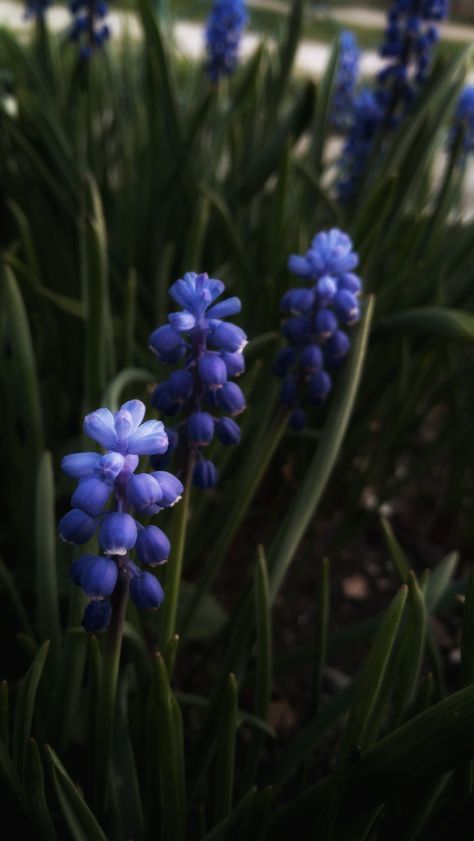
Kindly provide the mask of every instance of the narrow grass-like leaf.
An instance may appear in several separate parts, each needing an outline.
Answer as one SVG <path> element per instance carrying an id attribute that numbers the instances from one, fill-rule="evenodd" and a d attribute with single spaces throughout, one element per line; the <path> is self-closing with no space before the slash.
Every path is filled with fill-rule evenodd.
<path id="1" fill-rule="evenodd" d="M 281 525 L 273 542 L 269 553 L 270 585 L 271 600 L 275 599 L 288 568 L 325 489 L 338 457 L 355 401 L 363 368 L 373 308 L 373 299 L 368 299 L 364 315 L 353 343 L 352 351 L 339 380 L 337 392 L 333 395 L 323 434 L 315 454 L 309 465 L 299 491 Z"/>
<path id="2" fill-rule="evenodd" d="M 318 88 L 318 92 L 314 126 L 312 134 L 312 146 L 310 154 L 316 173 L 320 173 L 322 169 L 324 148 L 328 133 L 332 105 L 334 86 L 339 65 L 340 49 L 340 43 L 339 36 L 334 40 L 328 62 Z"/>
<path id="3" fill-rule="evenodd" d="M 35 509 L 35 530 L 36 552 L 35 564 L 36 572 L 36 602 L 38 626 L 41 638 L 49 638 L 51 642 L 51 655 L 54 660 L 59 655 L 60 638 L 61 634 L 59 608 L 56 554 L 57 534 L 55 508 L 55 488 L 51 452 L 45 451 L 42 455 L 39 463 L 36 482 Z"/>
<path id="4" fill-rule="evenodd" d="M 7 327 L 16 365 L 16 380 L 21 386 L 21 397 L 23 404 L 23 415 L 24 425 L 28 432 L 28 440 L 34 461 L 39 457 L 43 443 L 43 427 L 40 394 L 33 341 L 23 300 L 15 277 L 11 269 L 4 265 L 2 269 L 2 297 L 5 310 Z"/>
<path id="5" fill-rule="evenodd" d="M 154 660 L 152 681 L 148 705 L 147 738 L 149 779 L 148 797 L 155 798 L 149 804 L 152 811 L 152 827 L 161 827 L 160 836 L 166 841 L 181 841 L 185 836 L 185 816 L 186 810 L 182 730 L 179 716 L 171 693 L 166 665 L 161 655 L 157 653 Z M 160 797 L 157 803 L 157 783 L 159 787 Z"/>
<path id="6" fill-rule="evenodd" d="M 204 837 L 203 841 L 229 841 L 235 831 L 242 823 L 250 807 L 254 800 L 256 793 L 256 786 L 247 793 L 229 815 L 209 832 Z"/>
<path id="7" fill-rule="evenodd" d="M 0 778 L 10 790 L 15 797 L 25 813 L 29 812 L 24 789 L 19 778 L 18 773 L 6 746 L 2 740 L 0 740 Z"/>
<path id="8" fill-rule="evenodd" d="M 265 721 L 250 713 L 241 709 L 237 709 L 237 722 L 238 726 L 245 725 L 256 730 L 273 739 L 276 738 L 275 730 Z M 174 694 L 181 706 L 194 706 L 204 710 L 208 708 L 210 703 L 209 699 L 202 696 L 176 691 Z"/>
<path id="9" fill-rule="evenodd" d="M 257 716 L 266 721 L 272 687 L 273 661 L 271 613 L 269 598 L 269 588 L 268 573 L 265 554 L 263 546 L 259 546 L 255 578 L 256 637 L 257 678 L 255 711 Z"/>
<path id="10" fill-rule="evenodd" d="M 350 766 L 350 760 L 353 754 L 358 755 L 370 742 L 373 737 L 373 723 L 380 715 L 379 701 L 389 665 L 391 655 L 397 636 L 407 597 L 407 584 L 403 586 L 387 610 L 369 655 L 364 665 L 358 681 L 358 689 L 341 742 L 336 762 L 336 768 L 326 802 L 316 818 L 317 829 L 328 841 L 334 837 L 338 816 L 347 785 L 347 770 Z"/>
<path id="11" fill-rule="evenodd" d="M 216 762 L 216 774 L 214 816 L 216 823 L 221 821 L 228 816 L 232 809 L 233 792 L 234 782 L 235 745 L 237 725 L 237 685 L 234 674 L 230 674 L 222 698 L 218 723 L 219 734 L 217 743 Z"/>
<path id="12" fill-rule="evenodd" d="M 425 306 L 400 311 L 384 318 L 378 322 L 374 331 L 374 338 L 378 336 L 403 335 L 411 334 L 417 336 L 432 338 L 442 341 L 474 342 L 474 317 L 465 311 L 435 306 Z"/>
<path id="13" fill-rule="evenodd" d="M 38 687 L 50 646 L 48 639 L 42 645 L 28 671 L 22 680 L 19 687 L 15 710 L 12 745 L 14 762 L 21 774 L 24 767 L 27 744 L 31 734 L 33 718 Z"/>
<path id="14" fill-rule="evenodd" d="M 0 591 L 3 591 L 7 596 L 22 626 L 25 633 L 30 636 L 33 636 L 33 631 L 30 620 L 25 609 L 22 598 L 10 572 L 0 557 Z"/>
<path id="15" fill-rule="evenodd" d="M 464 606 L 461 646 L 461 686 L 466 687 L 474 685 L 474 567 L 471 567 L 469 574 L 468 585 Z M 464 768 L 458 769 L 457 776 L 458 789 L 460 788 L 464 797 L 471 795 L 474 787 L 474 761 L 470 760 Z"/>
<path id="16" fill-rule="evenodd" d="M 431 614 L 435 613 L 445 596 L 459 562 L 459 553 L 455 551 L 450 553 L 439 562 L 428 578 L 424 590 L 424 595 L 427 611 Z"/>
<path id="17" fill-rule="evenodd" d="M 263 841 L 266 837 L 271 804 L 273 797 L 273 792 L 271 787 L 267 787 L 263 791 L 257 792 L 247 810 L 240 829 L 238 837 L 238 841 L 249 841 L 249 839 L 258 839 L 258 841 Z"/>
<path id="18" fill-rule="evenodd" d="M 75 720 L 75 714 L 78 702 L 86 661 L 88 637 L 82 628 L 71 628 L 67 630 L 63 654 L 61 660 L 61 666 L 57 680 L 57 688 L 55 697 L 52 705 L 51 730 L 55 735 L 55 744 L 62 748 L 67 744 L 71 735 L 72 725 Z"/>
<path id="19" fill-rule="evenodd" d="M 106 836 L 97 820 L 68 773 L 51 747 L 47 745 L 45 747 L 46 755 L 49 760 L 53 784 L 62 813 L 74 841 L 107 841 Z"/>
<path id="20" fill-rule="evenodd" d="M 414 574 L 410 573 L 408 583 L 409 587 L 405 623 L 401 633 L 398 655 L 398 667 L 393 667 L 395 688 L 392 717 L 395 722 L 399 722 L 403 717 L 410 703 L 412 703 L 415 695 L 425 647 L 426 625 L 426 612 L 424 599 Z"/>
<path id="21" fill-rule="evenodd" d="M 25 763 L 24 781 L 32 816 L 41 838 L 45 841 L 56 841 L 57 837 L 52 820 L 49 807 L 47 802 L 45 790 L 45 778 L 43 765 L 37 743 L 34 739 L 30 738 L 27 744 Z"/>
<path id="22" fill-rule="evenodd" d="M 441 701 L 395 730 L 360 755 L 358 759 L 348 766 L 344 804 L 345 811 L 351 810 L 353 818 L 384 802 L 390 802 L 400 794 L 409 791 L 416 782 L 446 773 L 471 758 L 474 739 L 474 721 L 471 708 L 474 703 L 474 686 L 470 686 Z M 326 802 L 332 782 L 330 778 L 302 792 L 291 804 L 273 814 L 271 826 L 271 837 L 277 841 L 288 838 L 288 833 L 296 835 L 309 825 L 314 825 L 314 818 Z"/>
<path id="23" fill-rule="evenodd" d="M 389 521 L 385 518 L 381 516 L 380 520 L 386 545 L 399 577 L 403 583 L 408 583 L 410 574 L 410 566 L 405 554 L 396 537 Z"/>
<path id="24" fill-rule="evenodd" d="M 125 368 L 117 374 L 109 384 L 102 397 L 103 405 L 111 409 L 111 411 L 117 411 L 120 406 L 123 392 L 127 387 L 133 383 L 149 383 L 153 381 L 156 375 L 152 372 L 141 368 Z"/>

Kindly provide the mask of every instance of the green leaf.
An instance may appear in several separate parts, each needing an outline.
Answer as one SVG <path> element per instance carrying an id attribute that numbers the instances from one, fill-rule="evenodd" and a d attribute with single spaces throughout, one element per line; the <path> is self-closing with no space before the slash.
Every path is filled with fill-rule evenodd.
<path id="1" fill-rule="evenodd" d="M 284 94 L 286 87 L 291 75 L 292 68 L 299 42 L 303 24 L 303 16 L 304 4 L 303 0 L 293 0 L 290 14 L 288 22 L 288 27 L 285 39 L 279 52 L 279 71 L 277 76 L 270 83 L 268 110 L 266 116 L 269 126 L 272 126 L 275 115 Z"/>
<path id="2" fill-rule="evenodd" d="M 46 744 L 45 751 L 50 764 L 53 784 L 62 813 L 74 841 L 108 841 L 100 825 L 81 794 L 56 754 L 50 746 Z"/>
<path id="3" fill-rule="evenodd" d="M 24 790 L 21 784 L 17 771 L 6 746 L 2 740 L 0 740 L 0 777 L 15 797 L 25 813 L 29 812 Z"/>
<path id="4" fill-rule="evenodd" d="M 237 725 L 237 685 L 234 674 L 230 674 L 224 691 L 222 695 L 218 721 L 218 736 L 216 756 L 216 774 L 214 816 L 215 822 L 220 822 L 229 815 L 232 809 L 233 792 L 234 784 L 235 745 Z"/>
<path id="5" fill-rule="evenodd" d="M 20 683 L 15 710 L 12 745 L 13 749 L 13 758 L 16 766 L 19 770 L 21 775 L 24 767 L 27 745 L 31 732 L 37 692 L 50 646 L 48 639 L 42 645 L 28 671 Z"/>
<path id="6" fill-rule="evenodd" d="M 427 610 L 429 614 L 434 614 L 445 597 L 459 562 L 459 553 L 455 551 L 450 553 L 439 562 L 428 578 L 424 590 L 424 597 Z"/>
<path id="7" fill-rule="evenodd" d="M 25 427 L 28 431 L 28 439 L 31 443 L 31 448 L 34 461 L 38 458 L 43 446 L 43 427 L 39 385 L 33 342 L 24 303 L 15 276 L 9 267 L 4 265 L 2 271 L 2 295 L 7 327 L 16 365 L 16 379 L 21 386 L 21 394 L 23 405 L 23 419 Z"/>
<path id="8" fill-rule="evenodd" d="M 268 707 L 271 697 L 273 678 L 273 657 L 271 611 L 269 596 L 269 586 L 268 573 L 265 554 L 263 546 L 259 546 L 254 588 L 255 596 L 256 624 L 256 695 L 255 714 L 263 720 L 267 720 Z"/>
<path id="9" fill-rule="evenodd" d="M 408 583 L 410 576 L 410 568 L 406 556 L 393 531 L 390 523 L 386 518 L 382 517 L 380 519 L 386 545 L 399 577 L 403 583 Z"/>
<path id="10" fill-rule="evenodd" d="M 60 661 L 61 665 L 56 685 L 56 691 L 51 708 L 51 718 L 50 731 L 55 733 L 55 744 L 62 749 L 67 745 L 73 730 L 73 724 L 76 720 L 76 714 L 86 662 L 88 636 L 82 628 L 69 628 L 66 633 L 65 643 L 63 653 Z"/>
<path id="11" fill-rule="evenodd" d="M 238 726 L 245 725 L 258 731 L 273 739 L 276 738 L 275 730 L 265 721 L 250 713 L 244 710 L 237 709 L 237 720 Z M 177 691 L 174 694 L 179 703 L 183 706 L 195 706 L 204 710 L 208 708 L 210 704 L 210 700 L 202 696 Z"/>
<path id="12" fill-rule="evenodd" d="M 118 410 L 122 401 L 122 393 L 127 387 L 133 383 L 151 383 L 157 378 L 153 372 L 140 368 L 133 367 L 124 369 L 117 374 L 109 384 L 102 397 L 102 404 L 113 412 Z"/>
<path id="13" fill-rule="evenodd" d="M 185 836 L 185 821 L 186 809 L 182 726 L 180 714 L 170 688 L 167 670 L 164 660 L 160 654 L 155 654 L 152 680 L 148 702 L 147 721 L 148 781 L 148 804 L 151 809 L 151 827 L 159 832 L 164 841 L 181 841 Z"/>
<path id="14" fill-rule="evenodd" d="M 57 533 L 55 509 L 55 489 L 51 453 L 45 450 L 42 455 L 39 463 L 36 482 L 35 507 L 36 577 L 36 601 L 38 626 L 41 638 L 49 638 L 51 642 L 51 653 L 54 659 L 59 653 L 61 634 L 59 610 L 57 569 L 56 556 Z"/>
<path id="15" fill-rule="evenodd" d="M 45 792 L 45 781 L 43 765 L 37 744 L 33 738 L 28 739 L 25 762 L 25 771 L 24 775 L 25 783 L 25 787 L 30 805 L 32 817 L 41 837 L 45 841 L 56 841 L 57 837 L 52 820 Z"/>
<path id="16" fill-rule="evenodd" d="M 407 586 L 403 585 L 386 612 L 369 655 L 363 667 L 357 682 L 358 686 L 356 697 L 351 709 L 336 760 L 336 767 L 326 801 L 316 818 L 317 831 L 325 838 L 332 839 L 335 835 L 338 818 L 347 789 L 347 776 L 351 758 L 355 751 L 357 755 L 373 740 L 374 721 L 379 719 L 381 706 L 384 700 L 383 686 L 389 665 L 391 655 L 397 636 L 407 597 Z"/>
<path id="17" fill-rule="evenodd" d="M 474 718 L 471 713 L 474 702 L 474 685 L 453 694 L 410 720 L 375 744 L 348 766 L 343 810 L 354 818 L 383 803 L 390 803 L 401 794 L 410 792 L 417 783 L 446 773 L 471 758 L 474 739 Z M 277 841 L 288 838 L 289 834 L 297 837 L 308 826 L 314 824 L 314 817 L 326 802 L 333 779 L 329 779 L 307 789 L 288 806 L 284 807 L 274 814 L 271 825 L 271 839 Z"/>
<path id="18" fill-rule="evenodd" d="M 271 601 L 275 599 L 293 557 L 322 496 L 337 460 L 354 405 L 363 368 L 373 308 L 373 299 L 369 299 L 367 303 L 365 313 L 354 339 L 351 354 L 346 363 L 341 375 L 336 393 L 332 396 L 330 409 L 326 421 L 322 437 L 315 454 L 308 467 L 299 491 L 287 514 L 282 522 L 269 552 L 270 586 Z"/>
<path id="19" fill-rule="evenodd" d="M 0 559 L 0 590 L 6 593 L 15 612 L 26 634 L 33 637 L 33 630 L 23 602 L 22 598 L 11 574 L 1 558 Z"/>
<path id="20" fill-rule="evenodd" d="M 316 173 L 321 173 L 323 166 L 323 156 L 325 143 L 327 138 L 330 121 L 333 93 L 339 64 L 340 50 L 340 40 L 338 35 L 334 41 L 331 50 L 328 63 L 319 85 L 314 125 L 312 135 L 312 146 L 310 154 Z"/>
<path id="21" fill-rule="evenodd" d="M 383 319 L 376 324 L 373 333 L 374 338 L 381 336 L 408 334 L 436 339 L 442 341 L 447 341 L 474 342 L 474 317 L 468 313 L 461 310 L 451 309 L 446 307 L 430 306 L 424 306 L 400 311 Z"/>
<path id="22" fill-rule="evenodd" d="M 9 688 L 7 680 L 3 680 L 0 684 L 0 739 L 8 749 L 10 738 L 10 709 Z"/>
<path id="23" fill-rule="evenodd" d="M 231 834 L 240 826 L 254 800 L 256 793 L 255 787 L 248 791 L 239 803 L 229 815 L 209 832 L 204 837 L 203 841 L 228 841 L 232 836 Z"/>
<path id="24" fill-rule="evenodd" d="M 83 288 L 86 316 L 85 369 L 87 404 L 90 409 L 98 405 L 104 391 L 110 359 L 112 339 L 108 279 L 107 231 L 99 191 L 91 175 L 87 177 L 84 187 L 84 205 L 80 220 L 83 284 Z"/>

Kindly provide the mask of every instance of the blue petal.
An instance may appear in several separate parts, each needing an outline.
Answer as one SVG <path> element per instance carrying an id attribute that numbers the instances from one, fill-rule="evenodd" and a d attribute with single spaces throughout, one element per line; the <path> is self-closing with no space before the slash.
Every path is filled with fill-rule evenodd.
<path id="1" fill-rule="evenodd" d="M 95 468 L 101 457 L 98 453 L 87 452 L 70 454 L 64 457 L 61 462 L 61 469 L 69 476 L 75 478 L 84 478 L 93 474 Z"/>
<path id="2" fill-rule="evenodd" d="M 130 438 L 128 442 L 128 452 L 138 455 L 146 455 L 163 454 L 168 449 L 168 440 L 162 421 L 151 420 L 141 425 Z"/>
<path id="3" fill-rule="evenodd" d="M 141 423 L 145 414 L 145 406 L 141 400 L 131 400 L 121 406 L 119 411 L 114 416 L 114 420 L 118 441 L 122 442 L 128 438 L 138 427 Z"/>
<path id="4" fill-rule="evenodd" d="M 219 318 L 219 319 L 239 313 L 241 310 L 241 303 L 240 299 L 234 296 L 226 300 L 214 305 L 208 309 L 206 314 L 210 318 Z"/>
<path id="5" fill-rule="evenodd" d="M 173 328 L 177 331 L 182 332 L 186 332 L 193 329 L 196 323 L 195 317 L 190 313 L 186 311 L 181 312 L 171 313 L 168 317 L 170 323 Z"/>
<path id="6" fill-rule="evenodd" d="M 117 437 L 114 424 L 114 418 L 112 413 L 109 409 L 101 408 L 89 414 L 85 417 L 83 426 L 85 434 L 103 446 L 108 449 L 114 448 L 117 443 Z"/>

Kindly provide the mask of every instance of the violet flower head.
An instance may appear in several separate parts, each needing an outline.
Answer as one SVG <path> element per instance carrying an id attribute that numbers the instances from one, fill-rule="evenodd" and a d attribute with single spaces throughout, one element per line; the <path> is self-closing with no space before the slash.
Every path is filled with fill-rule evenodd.
<path id="1" fill-rule="evenodd" d="M 78 43 L 80 56 L 84 60 L 89 60 L 97 49 L 101 48 L 109 38 L 111 33 L 110 27 L 107 21 L 108 6 L 105 0 L 70 0 L 70 11 L 73 16 L 73 21 L 70 33 L 70 39 Z"/>
<path id="2" fill-rule="evenodd" d="M 309 283 L 306 287 L 290 289 L 281 299 L 281 308 L 286 318 L 283 324 L 282 331 L 288 343 L 277 355 L 273 368 L 275 374 L 282 379 L 281 402 L 289 411 L 289 425 L 296 430 L 303 428 L 307 421 L 307 411 L 310 407 L 322 405 L 327 399 L 332 388 L 332 374 L 342 363 L 350 348 L 350 342 L 346 330 L 356 324 L 360 317 L 360 308 L 358 300 L 362 286 L 360 279 L 354 272 L 359 260 L 349 236 L 336 228 L 316 234 L 305 256 L 291 255 L 288 262 L 290 270 Z"/>
<path id="3" fill-rule="evenodd" d="M 152 516 L 178 502 L 183 491 L 182 483 L 169 472 L 136 473 L 140 457 L 165 453 L 169 444 L 162 422 L 154 420 L 143 422 L 145 407 L 140 400 L 131 400 L 121 406 L 117 413 L 103 407 L 87 415 L 84 421 L 84 432 L 105 449 L 106 453 L 88 452 L 75 453 L 63 457 L 61 469 L 78 483 L 71 499 L 72 507 L 59 522 L 59 533 L 64 541 L 83 546 L 97 533 L 102 554 L 85 554 L 75 560 L 71 568 L 71 577 L 91 600 L 83 616 L 83 625 L 90 633 L 102 630 L 109 622 L 112 610 L 109 601 L 121 578 L 127 577 L 130 583 L 130 596 L 139 608 L 156 608 L 162 603 L 164 596 L 161 586 L 154 576 L 140 568 L 129 556 L 133 549 L 140 563 L 152 567 L 167 562 L 171 546 L 167 537 L 156 525 L 144 525 L 141 518 Z"/>
<path id="4" fill-rule="evenodd" d="M 223 320 L 241 311 L 240 300 L 234 296 L 217 303 L 225 288 L 222 282 L 207 275 L 190 272 L 170 286 L 170 295 L 182 309 L 169 315 L 168 324 L 158 327 L 149 337 L 149 345 L 161 362 L 171 365 L 182 362 L 182 366 L 173 370 L 166 381 L 156 386 L 152 396 L 152 403 L 164 416 L 182 415 L 177 424 L 167 430 L 170 446 L 165 457 L 153 457 L 152 462 L 155 467 L 166 466 L 173 452 L 180 449 L 194 454 L 196 461 L 193 474 L 193 483 L 200 489 L 212 488 L 217 482 L 217 471 L 212 461 L 204 460 L 200 451 L 216 438 L 226 446 L 239 443 L 241 430 L 234 419 L 246 409 L 245 398 L 240 388 L 232 379 L 245 371 L 243 351 L 248 339 L 239 326 Z"/>
<path id="5" fill-rule="evenodd" d="M 240 43 L 243 33 L 248 21 L 247 9 L 244 0 L 214 0 L 211 12 L 208 18 L 205 35 L 207 56 L 206 70 L 212 82 L 217 83 L 222 77 L 232 75 L 236 68 L 238 63 Z"/>
<path id="6" fill-rule="evenodd" d="M 337 131 L 344 131 L 350 123 L 356 87 L 359 75 L 360 50 L 355 35 L 349 30 L 345 30 L 340 33 L 339 40 L 339 56 L 331 108 L 331 123 Z"/>

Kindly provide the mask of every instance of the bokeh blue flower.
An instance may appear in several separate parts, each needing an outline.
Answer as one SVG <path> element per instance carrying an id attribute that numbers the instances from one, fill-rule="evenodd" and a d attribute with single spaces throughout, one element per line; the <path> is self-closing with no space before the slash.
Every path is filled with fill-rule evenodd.
<path id="1" fill-rule="evenodd" d="M 111 32 L 107 19 L 108 11 L 108 4 L 103 0 L 70 0 L 69 8 L 74 18 L 70 32 L 70 39 L 78 43 L 81 58 L 85 60 L 90 59 L 95 50 L 101 47 L 109 39 Z"/>
<path id="2" fill-rule="evenodd" d="M 334 128 L 340 131 L 344 131 L 350 123 L 353 106 L 359 74 L 360 52 L 355 34 L 349 30 L 343 30 L 339 37 L 339 55 L 331 107 L 331 122 Z"/>
<path id="3" fill-rule="evenodd" d="M 238 63 L 241 38 L 248 21 L 247 9 L 244 0 L 215 0 L 207 21 L 205 36 L 207 56 L 206 69 L 212 82 L 216 83 L 223 77 L 233 74 Z"/>

